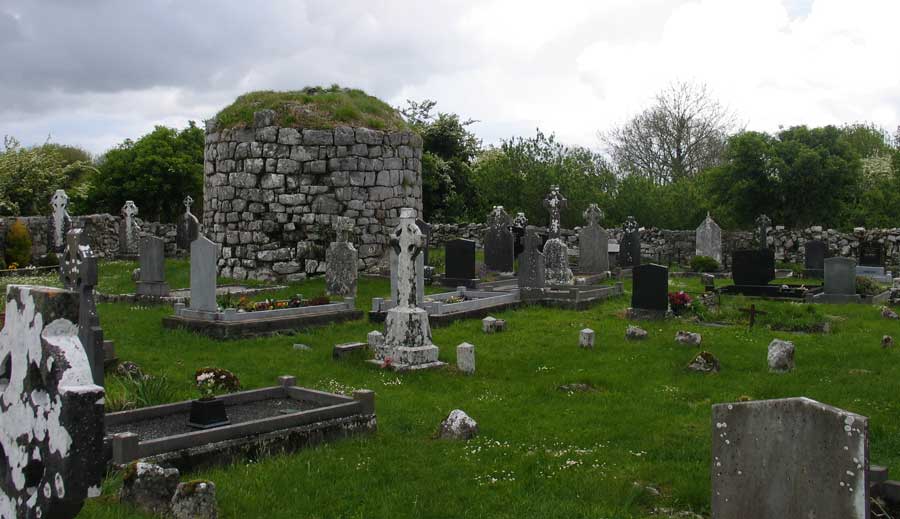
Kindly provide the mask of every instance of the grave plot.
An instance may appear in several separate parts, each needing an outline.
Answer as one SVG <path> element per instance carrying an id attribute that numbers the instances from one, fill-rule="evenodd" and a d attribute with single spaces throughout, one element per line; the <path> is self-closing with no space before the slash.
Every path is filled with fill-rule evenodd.
<path id="1" fill-rule="evenodd" d="M 752 250 L 741 250 L 733 252 L 732 269 L 732 277 L 734 284 L 720 288 L 718 291 L 723 294 L 738 294 L 747 296 L 780 299 L 804 300 L 808 297 L 821 293 L 824 288 L 820 285 L 772 284 L 776 277 L 774 254 L 770 249 L 754 249 Z"/>
<path id="2" fill-rule="evenodd" d="M 824 259 L 824 288 L 822 292 L 807 296 L 807 301 L 818 303 L 841 304 L 851 303 L 872 304 L 880 304 L 887 303 L 890 298 L 891 290 L 879 284 L 876 280 L 859 275 L 856 261 L 851 258 L 836 257 Z"/>
<path id="3" fill-rule="evenodd" d="M 187 425 L 192 402 L 188 401 L 108 414 L 105 419 L 106 437 L 104 441 L 106 456 L 114 465 L 123 465 L 138 459 L 166 466 L 174 466 L 183 471 L 202 466 L 226 463 L 249 456 L 287 452 L 358 434 L 374 432 L 377 426 L 373 391 L 358 390 L 350 397 L 296 386 L 294 377 L 280 377 L 278 386 L 228 394 L 217 397 L 225 403 L 231 424 L 199 431 Z"/>
<path id="4" fill-rule="evenodd" d="M 183 304 L 188 305 L 190 301 L 190 288 L 170 290 L 169 295 L 161 297 L 139 295 L 131 293 L 127 294 L 112 294 L 96 293 L 97 302 L 120 303 L 139 303 L 143 305 L 168 305 Z M 216 287 L 216 296 L 237 297 L 245 296 L 249 297 L 285 289 L 287 285 L 278 285 L 262 287 L 250 287 L 242 285 L 221 285 Z"/>
<path id="5" fill-rule="evenodd" d="M 456 291 L 448 292 L 426 296 L 421 307 L 427 312 L 432 326 L 443 326 L 460 319 L 477 318 L 484 317 L 490 313 L 518 306 L 522 302 L 518 291 L 471 290 L 461 285 Z M 382 298 L 373 298 L 369 319 L 374 322 L 384 322 L 388 310 L 396 306 L 392 300 L 386 300 Z"/>

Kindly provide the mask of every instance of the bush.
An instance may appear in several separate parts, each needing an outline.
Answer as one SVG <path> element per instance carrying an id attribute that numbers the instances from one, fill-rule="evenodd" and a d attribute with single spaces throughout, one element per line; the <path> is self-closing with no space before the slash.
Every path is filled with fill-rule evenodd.
<path id="1" fill-rule="evenodd" d="M 55 253 L 51 252 L 41 257 L 35 262 L 36 266 L 43 267 L 59 266 L 59 258 Z"/>
<path id="2" fill-rule="evenodd" d="M 874 296 L 879 294 L 885 290 L 881 285 L 872 279 L 864 276 L 856 276 L 856 293 L 863 296 Z"/>
<path id="3" fill-rule="evenodd" d="M 720 265 L 714 258 L 706 256 L 695 256 L 691 259 L 690 266 L 692 272 L 714 272 L 720 270 Z"/>
<path id="4" fill-rule="evenodd" d="M 105 401 L 106 412 L 112 412 L 158 405 L 169 403 L 175 399 L 176 392 L 166 377 L 140 376 L 111 376 L 107 381 L 106 385 L 107 391 Z"/>
<path id="5" fill-rule="evenodd" d="M 20 268 L 30 264 L 31 258 L 32 239 L 29 230 L 21 220 L 16 220 L 10 227 L 6 234 L 6 245 L 5 258 L 7 265 L 15 263 Z"/>

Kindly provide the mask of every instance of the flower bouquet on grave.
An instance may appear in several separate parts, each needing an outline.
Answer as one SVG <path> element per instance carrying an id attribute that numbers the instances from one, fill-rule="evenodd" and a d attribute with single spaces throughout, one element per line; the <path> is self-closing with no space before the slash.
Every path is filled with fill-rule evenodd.
<path id="1" fill-rule="evenodd" d="M 190 413 L 188 423 L 189 428 L 206 429 L 230 424 L 225 406 L 225 402 L 216 396 L 218 390 L 239 390 L 240 384 L 236 376 L 228 370 L 216 368 L 202 368 L 195 373 L 195 384 L 200 394 L 200 398 L 191 402 Z"/>
<path id="2" fill-rule="evenodd" d="M 303 299 L 301 294 L 295 294 L 288 302 L 288 308 L 297 308 L 303 306 Z"/>
<path id="3" fill-rule="evenodd" d="M 669 304 L 673 313 L 676 315 L 680 315 L 691 306 L 692 299 L 688 294 L 683 291 L 680 291 L 668 294 Z"/>

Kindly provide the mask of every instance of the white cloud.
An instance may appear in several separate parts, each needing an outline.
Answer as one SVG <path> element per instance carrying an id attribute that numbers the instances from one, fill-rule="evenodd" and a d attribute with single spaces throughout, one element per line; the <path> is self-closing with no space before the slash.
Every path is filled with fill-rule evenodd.
<path id="1" fill-rule="evenodd" d="M 535 127 L 556 132 L 563 141 L 597 147 L 596 132 L 622 122 L 649 104 L 653 94 L 675 79 L 704 82 L 753 129 L 772 131 L 780 124 L 838 124 L 868 120 L 892 129 L 900 122 L 900 67 L 896 67 L 894 26 L 900 17 L 900 1 L 887 0 L 559 0 L 551 3 L 528 0 L 411 1 L 387 0 L 280 2 L 249 6 L 244 2 L 177 2 L 162 0 L 125 4 L 108 0 L 89 0 L 70 10 L 64 2 L 11 1 L 0 8 L 0 52 L 14 57 L 4 66 L 0 83 L 0 134 L 12 134 L 29 143 L 43 142 L 49 132 L 57 142 L 80 144 L 96 152 L 149 131 L 154 124 L 184 125 L 188 119 L 206 119 L 241 93 L 253 89 L 291 89 L 313 84 L 340 84 L 362 88 L 398 106 L 408 99 L 435 98 L 438 108 L 481 120 L 474 130 L 489 143 L 513 135 L 532 134 Z"/>

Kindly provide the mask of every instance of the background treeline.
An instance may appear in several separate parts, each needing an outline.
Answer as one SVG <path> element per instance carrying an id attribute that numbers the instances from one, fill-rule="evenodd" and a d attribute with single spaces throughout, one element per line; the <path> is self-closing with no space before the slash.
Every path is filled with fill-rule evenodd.
<path id="1" fill-rule="evenodd" d="M 570 205 L 563 213 L 563 225 L 570 228 L 583 224 L 582 213 L 589 203 L 597 203 L 604 212 L 603 226 L 616 228 L 631 214 L 643 225 L 674 229 L 694 229 L 709 211 L 724 228 L 752 228 L 756 216 L 766 212 L 775 224 L 795 228 L 816 224 L 846 230 L 856 226 L 900 227 L 900 128 L 893 134 L 869 123 L 811 128 L 802 125 L 781 129 L 773 134 L 742 130 L 735 115 L 718 103 L 701 84 L 676 83 L 660 92 L 649 107 L 621 126 L 598 135 L 603 152 L 558 142 L 554 134 L 537 130 L 533 136 L 514 136 L 494 146 L 485 146 L 469 128 L 475 121 L 437 110 L 435 101 L 410 102 L 400 111 L 410 125 L 421 133 L 425 145 L 422 163 L 425 218 L 432 222 L 483 222 L 492 205 L 503 205 L 509 213 L 524 212 L 533 225 L 546 225 L 548 216 L 541 203 L 551 184 L 559 184 Z M 8 136 L 0 153 L 0 215 L 49 215 L 49 200 L 55 189 L 67 189 L 72 214 L 117 213 L 127 199 L 136 201 L 143 219 L 171 221 L 183 210 L 181 200 L 189 193 L 198 203 L 194 210 L 201 211 L 204 132 L 192 122 L 182 130 L 160 127 L 135 141 L 129 139 L 97 158 L 75 147 L 50 143 L 25 149 Z"/>

